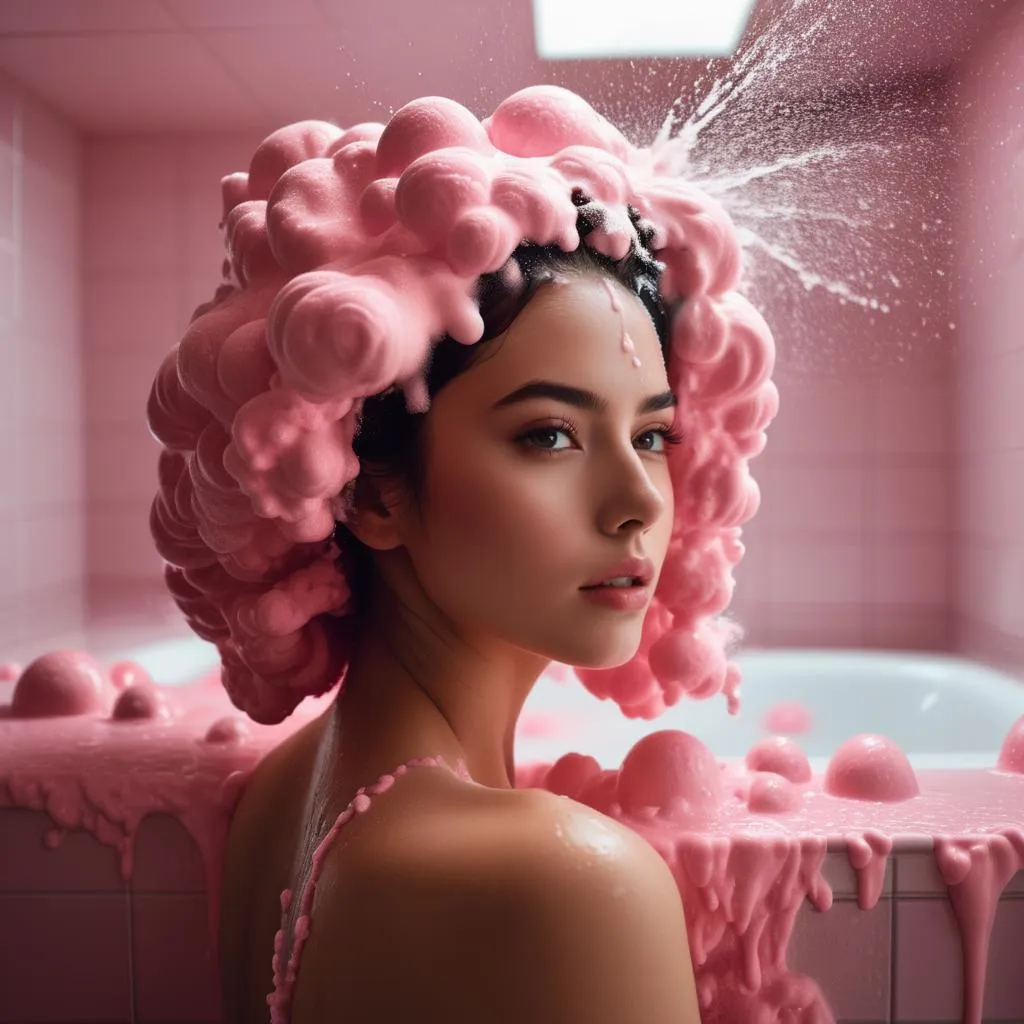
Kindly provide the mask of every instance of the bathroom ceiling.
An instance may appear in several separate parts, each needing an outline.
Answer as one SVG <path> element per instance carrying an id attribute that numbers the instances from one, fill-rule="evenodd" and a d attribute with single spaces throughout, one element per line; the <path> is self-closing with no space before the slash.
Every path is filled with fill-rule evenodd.
<path id="1" fill-rule="evenodd" d="M 0 0 L 0 69 L 28 87 L 87 133 L 264 129 L 311 116 L 343 123 L 385 119 L 392 110 L 420 94 L 449 94 L 482 116 L 511 91 L 540 81 L 572 87 L 611 116 L 628 121 L 642 108 L 655 124 L 694 79 L 700 62 L 680 59 L 545 62 L 535 56 L 531 0 L 394 0 L 388 4 L 362 0 Z M 956 60 L 1010 0 L 761 0 L 752 18 L 753 31 L 782 12 L 799 8 L 791 37 L 820 14 L 828 18 L 828 30 L 802 49 L 814 59 L 794 62 L 778 76 L 780 94 L 793 95 L 940 68 Z"/>

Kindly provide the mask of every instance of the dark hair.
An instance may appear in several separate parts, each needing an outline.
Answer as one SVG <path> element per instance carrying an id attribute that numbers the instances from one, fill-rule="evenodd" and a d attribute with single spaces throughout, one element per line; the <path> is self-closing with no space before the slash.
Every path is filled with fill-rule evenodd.
<path id="1" fill-rule="evenodd" d="M 662 266 L 648 249 L 654 232 L 633 207 L 627 208 L 638 237 L 624 258 L 615 261 L 585 244 L 585 237 L 603 224 L 604 212 L 577 189 L 571 197 L 578 208 L 577 228 L 582 244 L 569 253 L 554 245 L 540 246 L 526 241 L 516 249 L 502 268 L 479 279 L 477 297 L 484 328 L 479 342 L 467 346 L 446 335 L 433 346 L 425 376 L 427 393 L 431 400 L 451 381 L 467 370 L 486 353 L 488 343 L 505 332 L 541 287 L 561 274 L 601 273 L 623 285 L 645 305 L 654 326 L 663 352 L 667 357 L 669 341 L 669 317 L 658 290 Z M 360 461 L 360 476 L 396 476 L 407 484 L 414 500 L 419 503 L 425 487 L 425 466 L 422 429 L 425 414 L 408 412 L 404 391 L 397 387 L 364 400 L 352 449 Z M 372 554 L 343 523 L 337 522 L 333 537 L 340 553 L 339 558 L 353 593 L 352 610 L 357 614 L 364 609 L 373 569 Z"/>

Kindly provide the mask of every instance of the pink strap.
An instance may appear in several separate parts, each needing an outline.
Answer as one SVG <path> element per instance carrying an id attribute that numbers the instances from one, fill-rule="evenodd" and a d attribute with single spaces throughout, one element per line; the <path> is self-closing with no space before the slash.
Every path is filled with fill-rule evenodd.
<path id="1" fill-rule="evenodd" d="M 280 895 L 282 925 L 275 935 L 272 961 L 274 989 L 267 997 L 267 1004 L 270 1009 L 270 1024 L 288 1024 L 292 999 L 302 950 L 311 928 L 311 913 L 315 890 L 324 860 L 335 838 L 347 822 L 357 814 L 362 814 L 371 806 L 372 798 L 389 790 L 400 777 L 415 767 L 443 767 L 451 770 L 441 756 L 413 759 L 384 774 L 372 785 L 360 788 L 318 845 L 312 857 L 312 870 L 303 892 L 294 930 L 291 954 L 282 970 L 285 953 L 287 916 L 292 900 L 292 891 L 286 888 Z M 465 765 L 460 759 L 455 772 L 460 778 L 471 780 Z"/>

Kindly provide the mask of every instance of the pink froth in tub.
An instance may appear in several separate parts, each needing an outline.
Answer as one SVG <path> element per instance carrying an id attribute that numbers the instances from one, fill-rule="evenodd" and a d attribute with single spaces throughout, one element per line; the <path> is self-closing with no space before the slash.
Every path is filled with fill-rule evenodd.
<path id="1" fill-rule="evenodd" d="M 1019 963 L 1024 927 L 1024 686 L 975 663 L 931 655 L 796 650 L 741 653 L 743 713 L 731 719 L 720 699 L 671 707 L 656 722 L 630 721 L 554 671 L 539 682 L 523 714 L 517 748 L 521 782 L 571 794 L 636 827 L 667 858 L 684 893 L 705 1021 L 1007 1022 L 1024 1020 L 1024 990 Z M 19 687 L 16 665 L 0 673 L 0 1021 L 59 1023 L 72 1021 L 216 1022 L 220 1017 L 211 932 L 224 830 L 246 775 L 267 750 L 326 706 L 314 700 L 280 726 L 256 726 L 232 709 L 217 679 L 215 649 L 193 638 L 129 650 L 101 664 L 82 656 L 53 657 L 33 665 L 35 685 Z M 764 729 L 780 704 L 799 735 L 773 736 Z"/>

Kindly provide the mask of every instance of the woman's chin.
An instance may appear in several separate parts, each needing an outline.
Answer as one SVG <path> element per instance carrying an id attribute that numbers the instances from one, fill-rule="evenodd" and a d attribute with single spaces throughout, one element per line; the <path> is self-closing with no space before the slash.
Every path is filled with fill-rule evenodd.
<path id="1" fill-rule="evenodd" d="M 640 643 L 640 629 L 637 628 L 635 636 L 625 635 L 618 637 L 607 636 L 595 637 L 590 645 L 576 644 L 570 655 L 554 659 L 578 668 L 591 669 L 608 669 L 620 667 L 630 661 L 637 653 Z"/>

